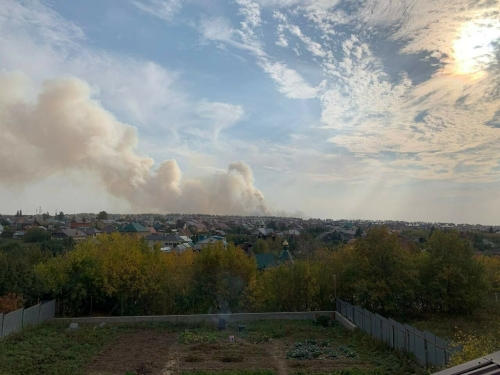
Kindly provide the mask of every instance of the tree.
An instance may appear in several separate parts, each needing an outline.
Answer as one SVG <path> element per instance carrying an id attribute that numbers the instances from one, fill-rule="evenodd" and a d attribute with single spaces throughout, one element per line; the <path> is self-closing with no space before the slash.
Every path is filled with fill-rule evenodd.
<path id="1" fill-rule="evenodd" d="M 435 228 L 433 225 L 430 230 L 428 238 L 430 239 L 434 233 L 435 229 Z"/>
<path id="2" fill-rule="evenodd" d="M 403 249 L 398 239 L 398 235 L 389 233 L 386 227 L 380 227 L 370 229 L 366 238 L 357 240 L 352 250 L 351 263 L 347 264 L 343 271 L 342 282 L 348 285 L 347 295 L 354 303 L 375 311 L 386 313 L 400 312 L 412 310 L 418 276 L 417 271 L 412 263 L 411 254 Z"/>
<path id="3" fill-rule="evenodd" d="M 490 226 L 489 231 L 489 233 L 494 233 L 494 230 L 492 226 Z"/>
<path id="4" fill-rule="evenodd" d="M 103 211 L 99 212 L 97 219 L 98 218 L 100 220 L 107 220 L 108 218 L 108 213 L 106 211 Z"/>
<path id="5" fill-rule="evenodd" d="M 60 221 L 64 221 L 65 217 L 64 213 L 61 211 L 60 211 L 57 217 L 57 220 Z"/>
<path id="6" fill-rule="evenodd" d="M 356 231 L 355 236 L 356 237 L 358 238 L 362 236 L 363 232 L 361 228 L 362 227 L 358 227 Z"/>
<path id="7" fill-rule="evenodd" d="M 26 243 L 38 243 L 46 241 L 50 239 L 50 234 L 45 230 L 40 228 L 32 227 L 26 231 L 23 237 L 23 241 Z"/>
<path id="8" fill-rule="evenodd" d="M 457 231 L 443 232 L 437 230 L 426 244 L 425 251 L 421 256 L 420 262 L 421 304 L 425 310 L 434 312 L 451 313 L 470 313 L 484 305 L 486 300 L 487 283 L 483 264 L 475 256 L 475 252 L 468 242 L 461 239 Z"/>
<path id="9" fill-rule="evenodd" d="M 253 244 L 252 249 L 253 253 L 258 254 L 260 254 L 269 253 L 270 251 L 269 245 L 267 241 L 262 239 L 259 239 Z"/>
<path id="10" fill-rule="evenodd" d="M 281 265 L 277 267 L 269 269 L 258 275 L 256 288 L 254 292 L 256 308 L 267 311 L 306 311 L 314 308 L 314 303 L 319 291 L 319 285 L 311 263 L 307 261 L 297 261 L 292 265 Z"/>
<path id="11" fill-rule="evenodd" d="M 241 304 L 245 304 L 245 297 L 249 295 L 248 287 L 255 283 L 256 273 L 256 264 L 254 258 L 249 258 L 241 249 L 237 248 L 232 244 L 228 244 L 227 249 L 223 249 L 222 244 L 217 244 L 208 246 L 203 249 L 200 254 L 195 257 L 193 265 L 194 295 L 195 304 L 198 311 L 227 312 L 232 312 L 237 311 Z"/>
<path id="12" fill-rule="evenodd" d="M 276 221 L 273 221 L 269 222 L 267 226 L 275 231 L 278 229 L 278 225 L 277 225 Z"/>
<path id="13" fill-rule="evenodd" d="M 13 233 L 14 235 L 15 231 L 12 227 L 5 227 L 1 234 L 1 238 L 7 239 L 8 238 L 13 238 Z"/>

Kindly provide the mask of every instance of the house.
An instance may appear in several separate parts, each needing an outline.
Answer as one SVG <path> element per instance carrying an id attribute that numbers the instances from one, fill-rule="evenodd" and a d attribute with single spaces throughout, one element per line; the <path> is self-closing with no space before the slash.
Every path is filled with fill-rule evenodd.
<path id="1" fill-rule="evenodd" d="M 274 232 L 275 231 L 271 228 L 256 228 L 250 235 L 256 238 L 261 238 L 265 239 L 269 236 L 271 236 Z"/>
<path id="2" fill-rule="evenodd" d="M 92 221 L 92 226 L 96 228 L 97 229 L 101 230 L 107 226 L 112 225 L 114 225 L 115 222 L 112 220 L 103 219 L 100 219 Z"/>
<path id="3" fill-rule="evenodd" d="M 144 237 L 150 247 L 152 247 L 156 244 L 160 245 L 160 247 L 163 251 L 163 248 L 168 247 L 171 249 L 173 249 L 178 245 L 189 242 L 182 237 L 177 235 L 148 235 Z"/>
<path id="4" fill-rule="evenodd" d="M 194 246 L 194 250 L 201 251 L 203 247 L 209 246 L 209 245 L 218 243 L 222 243 L 225 249 L 227 245 L 226 239 L 223 237 L 217 236 L 213 236 L 204 239 L 200 241 Z"/>
<path id="5" fill-rule="evenodd" d="M 158 234 L 158 233 L 154 227 L 150 226 L 149 226 L 147 227 L 146 227 L 152 235 Z"/>
<path id="6" fill-rule="evenodd" d="M 119 230 L 120 233 L 125 235 L 137 235 L 141 237 L 145 237 L 149 235 L 150 235 L 150 233 L 149 229 L 138 223 L 129 223 Z"/>
<path id="7" fill-rule="evenodd" d="M 185 229 L 179 229 L 178 232 L 179 235 L 182 236 L 192 237 L 193 234 L 192 233 L 188 228 L 183 228 Z"/>
<path id="8" fill-rule="evenodd" d="M 113 233 L 117 231 L 117 228 L 113 225 L 108 225 L 101 229 L 101 234 L 109 234 Z"/>
<path id="9" fill-rule="evenodd" d="M 87 220 L 86 218 L 76 218 L 70 221 L 70 228 L 72 229 L 76 229 L 82 227 L 87 227 L 91 226 L 91 220 Z"/>
<path id="10" fill-rule="evenodd" d="M 2 234 L 4 229 L 4 228 L 0 223 L 0 234 Z"/>
<path id="11" fill-rule="evenodd" d="M 316 238 L 321 241 L 324 242 L 332 242 L 341 240 L 341 238 L 337 231 L 327 231 L 329 232 L 324 232 L 317 236 Z"/>
<path id="12" fill-rule="evenodd" d="M 187 250 L 192 250 L 192 246 L 188 243 L 184 243 L 176 246 L 173 250 L 175 252 L 178 254 L 179 254 Z"/>
<path id="13" fill-rule="evenodd" d="M 22 218 L 18 220 L 16 224 L 18 229 L 22 231 L 23 231 L 31 227 L 39 227 L 43 225 L 38 221 L 34 219 Z"/>
<path id="14" fill-rule="evenodd" d="M 91 227 L 81 227 L 83 228 L 78 228 L 82 231 L 90 238 L 96 238 L 101 235 L 102 232 L 99 230 L 95 228 Z"/>
<path id="15" fill-rule="evenodd" d="M 22 239 L 24 237 L 25 231 L 17 231 L 13 234 L 13 238 L 16 239 Z"/>
<path id="16" fill-rule="evenodd" d="M 485 244 L 485 247 L 489 247 L 492 248 L 496 247 L 496 244 L 486 239 L 483 239 L 482 242 L 484 246 Z"/>
<path id="17" fill-rule="evenodd" d="M 257 264 L 257 269 L 262 271 L 263 270 L 276 266 L 277 262 L 276 257 L 274 254 L 270 253 L 265 253 L 267 254 L 254 254 Z"/>
<path id="18" fill-rule="evenodd" d="M 485 355 L 480 358 L 475 359 L 469 362 L 464 363 L 454 367 L 449 368 L 439 372 L 434 373 L 433 375 L 469 375 L 492 374 L 490 375 L 500 374 L 500 351 L 487 355 Z"/>
<path id="19" fill-rule="evenodd" d="M 85 241 L 88 237 L 87 235 L 83 230 L 79 229 L 62 229 L 55 232 L 51 235 L 51 239 L 54 240 L 62 240 L 71 238 L 76 242 Z"/>

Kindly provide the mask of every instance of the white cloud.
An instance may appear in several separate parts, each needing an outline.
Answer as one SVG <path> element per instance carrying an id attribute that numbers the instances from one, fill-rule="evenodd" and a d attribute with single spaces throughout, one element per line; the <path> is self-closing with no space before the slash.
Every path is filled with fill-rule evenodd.
<path id="1" fill-rule="evenodd" d="M 307 83 L 299 73 L 292 69 L 288 68 L 286 64 L 278 62 L 273 63 L 267 60 L 263 59 L 259 64 L 270 76 L 274 80 L 278 83 L 279 91 L 286 95 L 288 97 L 294 99 L 306 99 L 315 98 L 318 93 L 318 88 L 313 87 Z"/>
<path id="2" fill-rule="evenodd" d="M 250 0 L 236 0 L 236 2 L 240 7 L 238 14 L 243 16 L 245 19 L 243 26 L 245 28 L 254 28 L 260 26 L 261 23 L 260 8 L 258 4 Z"/>
<path id="3" fill-rule="evenodd" d="M 149 14 L 162 19 L 166 21 L 171 21 L 176 14 L 181 10 L 182 6 L 183 0 L 133 0 L 131 3 L 139 9 Z"/>
<path id="4" fill-rule="evenodd" d="M 218 41 L 230 42 L 234 36 L 235 30 L 231 26 L 229 20 L 223 17 L 216 17 L 208 18 L 204 17 L 206 18 L 202 18 L 199 24 L 199 30 L 203 37 L 209 40 Z"/>
<path id="5" fill-rule="evenodd" d="M 244 115 L 244 109 L 240 106 L 223 103 L 203 101 L 198 104 L 196 110 L 196 114 L 202 118 L 207 120 L 213 125 L 213 138 L 217 141 L 219 134 L 222 130 L 230 127 L 234 125 L 242 119 Z"/>

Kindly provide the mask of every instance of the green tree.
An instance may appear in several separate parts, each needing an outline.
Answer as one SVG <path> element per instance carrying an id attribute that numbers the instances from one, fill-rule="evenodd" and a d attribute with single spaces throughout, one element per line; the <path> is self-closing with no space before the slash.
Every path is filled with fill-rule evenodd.
<path id="1" fill-rule="evenodd" d="M 492 226 L 490 226 L 489 231 L 489 233 L 494 233 L 494 230 Z"/>
<path id="2" fill-rule="evenodd" d="M 461 239 L 458 232 L 454 231 L 447 232 L 435 231 L 432 237 L 426 244 L 425 251 L 421 256 L 420 262 L 421 304 L 425 310 L 429 311 L 447 313 L 469 313 L 485 305 L 487 286 L 484 267 L 482 263 L 476 259 L 474 250 L 467 242 Z"/>
<path id="3" fill-rule="evenodd" d="M 64 221 L 65 217 L 64 213 L 61 210 L 57 216 L 57 220 L 60 221 Z"/>
<path id="4" fill-rule="evenodd" d="M 241 249 L 237 248 L 232 244 L 228 244 L 227 249 L 223 249 L 222 245 L 219 243 L 204 248 L 199 255 L 196 256 L 193 263 L 194 297 L 197 310 L 206 312 L 210 311 L 215 312 L 233 312 L 238 310 L 240 306 L 245 304 L 245 297 L 250 295 L 249 288 L 255 283 L 256 273 L 256 264 L 254 258 L 249 258 Z"/>
<path id="5" fill-rule="evenodd" d="M 430 239 L 434 233 L 435 229 L 435 228 L 433 225 L 430 230 L 428 238 Z"/>
<path id="6" fill-rule="evenodd" d="M 1 235 L 2 238 L 6 239 L 13 238 L 13 233 L 14 235 L 15 231 L 12 227 L 5 227 Z"/>
<path id="7" fill-rule="evenodd" d="M 255 291 L 255 302 L 258 309 L 269 311 L 307 311 L 314 308 L 316 299 L 319 291 L 319 285 L 314 270 L 309 261 L 297 261 L 292 265 L 281 265 L 277 267 L 269 269 L 258 275 L 257 284 Z"/>
<path id="8" fill-rule="evenodd" d="M 415 288 L 418 281 L 418 274 L 412 262 L 411 254 L 403 250 L 398 239 L 398 235 L 389 233 L 386 227 L 380 227 L 370 229 L 366 238 L 357 240 L 352 250 L 353 254 L 350 264 L 346 265 L 343 273 L 342 282 L 347 284 L 347 295 L 354 303 L 375 311 L 386 313 L 402 312 L 412 309 L 415 296 Z"/>
<path id="9" fill-rule="evenodd" d="M 108 218 L 108 213 L 106 211 L 103 211 L 99 212 L 97 219 L 98 218 L 100 220 L 107 220 Z"/>
<path id="10" fill-rule="evenodd" d="M 262 239 L 259 239 L 253 244 L 252 249 L 253 253 L 258 254 L 270 253 L 270 248 L 268 243 L 267 241 Z"/>
<path id="11" fill-rule="evenodd" d="M 26 231 L 23 237 L 23 241 L 26 243 L 40 243 L 46 241 L 50 239 L 50 233 L 43 229 L 35 227 L 32 227 Z"/>
<path id="12" fill-rule="evenodd" d="M 278 225 L 277 225 L 276 221 L 272 221 L 268 223 L 267 226 L 267 227 L 272 229 L 276 231 L 278 229 Z"/>
<path id="13" fill-rule="evenodd" d="M 358 227 L 356 231 L 355 236 L 356 237 L 358 238 L 362 236 L 363 232 L 361 228 L 362 227 Z"/>

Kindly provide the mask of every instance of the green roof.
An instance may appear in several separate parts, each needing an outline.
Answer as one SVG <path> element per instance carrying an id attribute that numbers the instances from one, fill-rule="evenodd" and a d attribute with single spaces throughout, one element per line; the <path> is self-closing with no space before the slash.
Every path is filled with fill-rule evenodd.
<path id="1" fill-rule="evenodd" d="M 293 259 L 289 251 L 287 250 L 283 250 L 279 258 L 279 260 L 280 262 L 291 261 L 293 262 Z"/>
<path id="2" fill-rule="evenodd" d="M 131 223 L 129 224 L 128 224 L 121 229 L 120 232 L 130 233 L 147 232 L 149 233 L 151 231 L 139 223 Z"/>
<path id="3" fill-rule="evenodd" d="M 276 261 L 275 256 L 274 254 L 255 254 L 255 257 L 257 261 L 257 269 L 260 269 L 259 270 L 268 268 L 272 267 L 276 265 Z"/>

